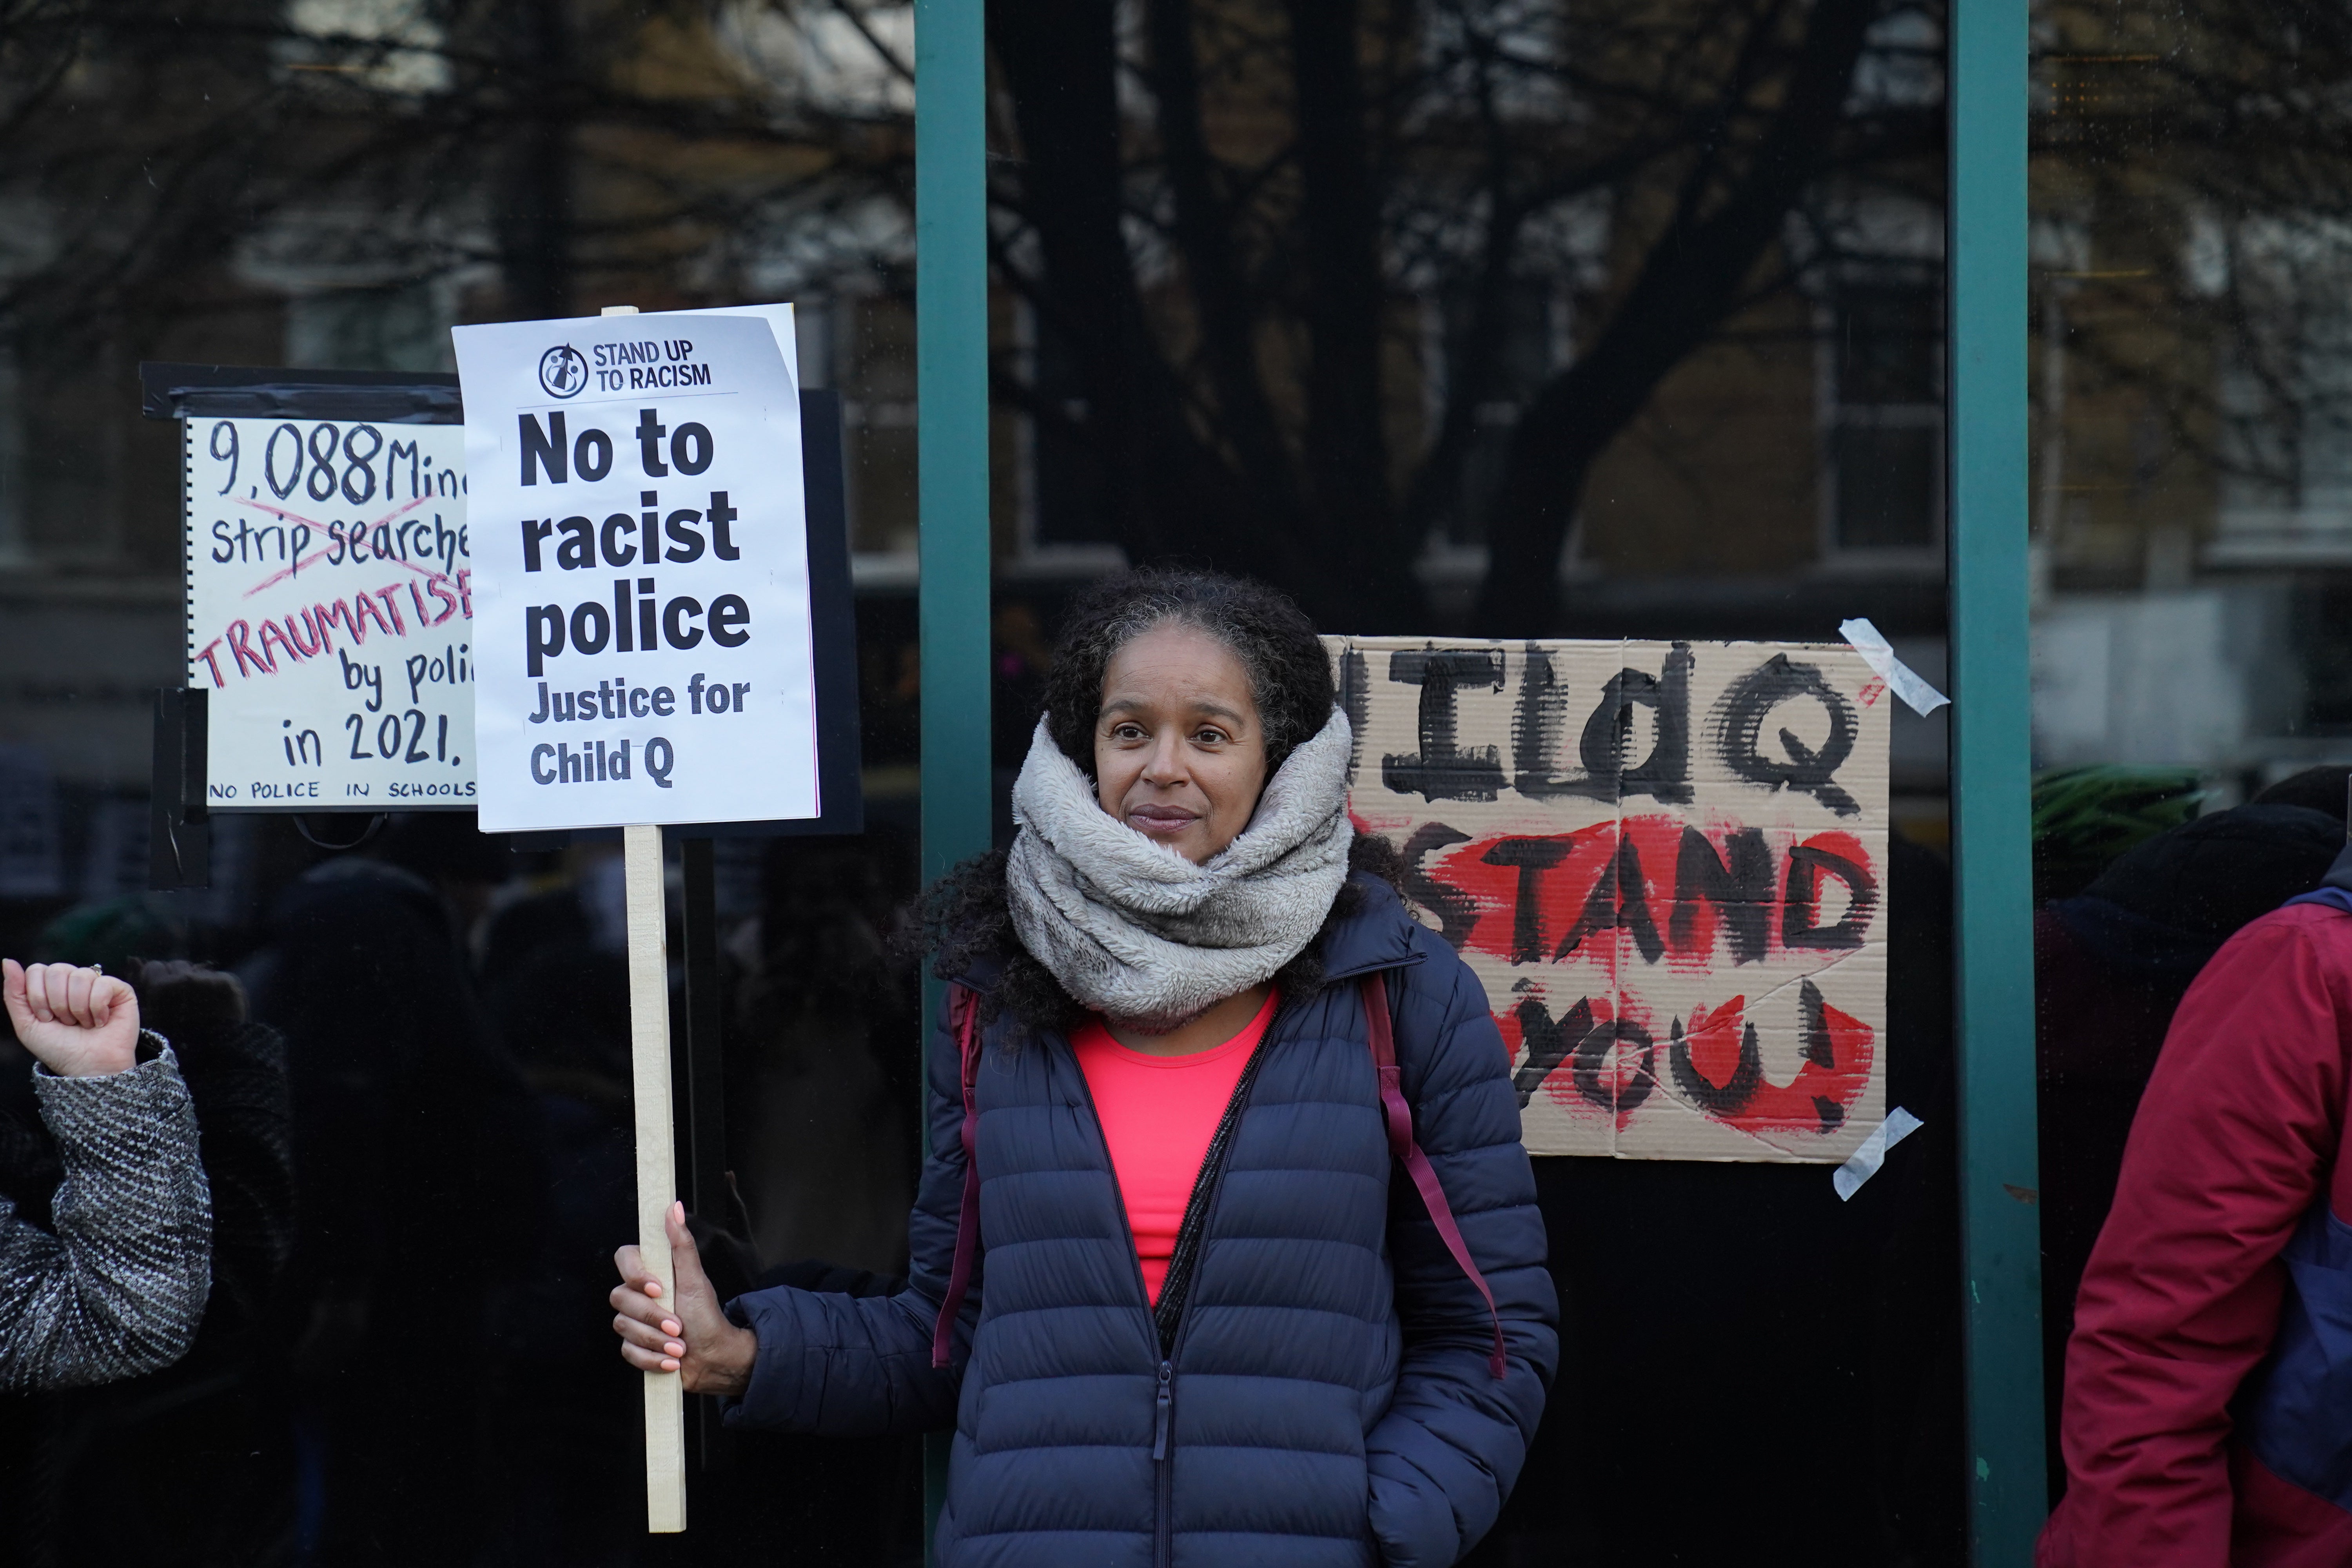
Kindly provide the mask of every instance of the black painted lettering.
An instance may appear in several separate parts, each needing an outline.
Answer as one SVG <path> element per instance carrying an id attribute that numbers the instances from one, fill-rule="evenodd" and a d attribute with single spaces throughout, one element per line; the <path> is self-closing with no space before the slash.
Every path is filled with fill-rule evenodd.
<path id="1" fill-rule="evenodd" d="M 1423 867 L 1429 855 L 1471 841 L 1470 836 L 1441 822 L 1425 822 L 1411 835 L 1402 851 L 1405 865 L 1402 890 L 1406 896 L 1437 917 L 1441 924 L 1441 934 L 1457 952 L 1465 945 L 1480 915 L 1476 900 L 1464 891 L 1437 881 Z"/>
<path id="2" fill-rule="evenodd" d="M 1422 794 L 1426 800 L 1496 800 L 1504 784 L 1498 750 L 1491 746 L 1465 752 L 1457 748 L 1457 690 L 1465 685 L 1501 691 L 1505 664 L 1498 649 L 1438 650 L 1433 644 L 1423 650 L 1397 652 L 1390 657 L 1389 680 L 1420 687 L 1419 753 L 1382 757 L 1383 785 L 1395 794 Z"/>
<path id="3" fill-rule="evenodd" d="M 1746 1108 L 1763 1080 L 1759 1038 L 1754 1023 L 1744 1024 L 1735 1069 L 1721 1086 L 1712 1083 L 1699 1070 L 1691 1057 L 1689 1040 L 1685 1038 L 1680 1019 L 1675 1019 L 1670 1028 L 1669 1069 L 1679 1090 L 1694 1104 L 1715 1116 L 1730 1117 Z"/>
<path id="4" fill-rule="evenodd" d="M 1659 677 L 1627 667 L 1610 679 L 1580 736 L 1580 757 L 1589 778 L 1606 791 L 1598 797 L 1621 799 L 1644 794 L 1664 803 L 1684 804 L 1693 799 L 1689 755 L 1689 685 L 1695 659 L 1687 643 L 1674 644 Z M 1654 721 L 1654 740 L 1648 756 L 1638 764 L 1628 766 L 1626 753 L 1632 743 L 1633 709 L 1647 706 Z"/>
<path id="5" fill-rule="evenodd" d="M 1721 760 L 1736 775 L 1770 790 L 1786 788 L 1811 795 L 1838 816 L 1857 816 L 1862 807 L 1834 779 L 1835 771 L 1851 756 L 1858 731 L 1853 706 L 1829 684 L 1815 666 L 1792 663 L 1784 653 L 1775 655 L 1727 690 L 1712 717 Z M 1781 757 L 1766 757 L 1760 747 L 1761 731 L 1775 708 L 1794 700 L 1814 702 L 1826 713 L 1831 730 L 1820 751 L 1811 750 L 1788 728 L 1778 730 Z"/>
<path id="6" fill-rule="evenodd" d="M 1782 944 L 1790 949 L 1848 951 L 1862 947 L 1878 899 L 1875 880 L 1867 867 L 1850 858 L 1817 845 L 1801 844 L 1790 848 L 1783 903 Z M 1844 884 L 1849 893 L 1849 906 L 1838 921 L 1826 926 L 1820 923 L 1821 886 L 1824 876 L 1833 877 Z"/>
<path id="7" fill-rule="evenodd" d="M 1600 875 L 1578 918 L 1562 939 L 1552 957 L 1557 961 L 1576 951 L 1587 938 L 1605 929 L 1627 930 L 1645 963 L 1655 963 L 1664 952 L 1664 942 L 1648 906 L 1646 883 L 1633 839 L 1621 837 L 1614 853 Z"/>
<path id="8" fill-rule="evenodd" d="M 1810 1063 L 1830 1072 L 1837 1069 L 1833 1040 L 1828 1026 L 1826 1001 L 1811 979 L 1800 982 L 1800 1008 L 1801 1022 L 1801 1055 Z M 1844 1110 L 1835 1100 L 1815 1095 L 1812 1100 L 1822 1134 L 1830 1133 L 1843 1122 Z"/>
<path id="9" fill-rule="evenodd" d="M 1728 950 L 1735 964 L 1755 962 L 1766 956 L 1775 883 L 1774 868 L 1760 828 L 1737 828 L 1727 835 L 1721 858 L 1698 827 L 1685 827 L 1679 849 L 1669 940 L 1676 952 L 1688 954 L 1696 942 L 1696 924 L 1702 899 L 1714 903 Z"/>
<path id="10" fill-rule="evenodd" d="M 1513 1076 L 1513 1087 L 1519 1107 L 1525 1108 L 1542 1083 L 1569 1057 L 1574 1047 L 1587 1037 L 1592 1026 L 1592 1013 L 1589 998 L 1580 998 L 1557 1022 L 1551 1018 L 1538 997 L 1525 994 L 1512 1011 L 1520 1027 L 1526 1055 Z"/>
<path id="11" fill-rule="evenodd" d="M 1491 846 L 1482 858 L 1486 864 L 1516 867 L 1512 962 L 1523 963 L 1542 960 L 1541 874 L 1559 863 L 1572 849 L 1572 840 L 1564 837 L 1506 838 Z"/>
<path id="12" fill-rule="evenodd" d="M 1654 1042 L 1647 1028 L 1635 1021 L 1622 1018 L 1595 1026 L 1579 1041 L 1572 1053 L 1571 1079 L 1585 1100 L 1622 1115 L 1639 1108 L 1654 1088 Z M 1632 1072 L 1621 1076 L 1612 1070 L 1620 1044 L 1636 1047 L 1641 1054 Z"/>

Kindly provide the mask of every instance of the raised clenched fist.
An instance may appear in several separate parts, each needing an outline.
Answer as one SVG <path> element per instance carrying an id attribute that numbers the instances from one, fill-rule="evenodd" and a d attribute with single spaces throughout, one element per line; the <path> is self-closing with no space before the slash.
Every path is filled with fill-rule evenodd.
<path id="1" fill-rule="evenodd" d="M 60 1077 L 93 1077 L 126 1071 L 135 1064 L 140 1025 L 137 999 L 130 984 L 94 969 L 63 964 L 21 965 L 14 960 L 0 960 L 0 995 L 17 1039 L 44 1065 Z"/>

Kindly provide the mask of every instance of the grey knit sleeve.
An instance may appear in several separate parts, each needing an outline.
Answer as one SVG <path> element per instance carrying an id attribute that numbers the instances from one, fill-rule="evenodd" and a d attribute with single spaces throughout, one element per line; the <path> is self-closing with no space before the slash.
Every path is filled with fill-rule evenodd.
<path id="1" fill-rule="evenodd" d="M 0 1390 L 56 1388 L 115 1381 L 166 1367 L 187 1352 L 210 1292 L 211 1206 L 192 1102 L 171 1050 L 152 1035 L 153 1055 L 121 1074 L 62 1079 L 37 1067 L 33 1075 L 41 1114 L 56 1141 L 65 1174 L 52 1203 L 54 1236 L 16 1216 L 12 1205 L 0 1198 Z"/>

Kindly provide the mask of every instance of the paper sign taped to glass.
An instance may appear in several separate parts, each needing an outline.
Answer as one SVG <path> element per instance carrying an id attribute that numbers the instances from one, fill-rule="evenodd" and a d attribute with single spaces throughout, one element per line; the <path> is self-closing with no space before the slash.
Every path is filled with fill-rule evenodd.
<path id="1" fill-rule="evenodd" d="M 1357 739 L 1349 803 L 1359 831 L 1383 835 L 1402 852 L 1414 913 L 1462 953 L 1484 984 L 1508 1050 L 1530 1153 L 1841 1163 L 1885 1117 L 1886 953 L 1884 900 L 1890 719 L 1886 682 L 1848 645 L 1570 640 L 1516 643 L 1327 637 Z"/>
<path id="2" fill-rule="evenodd" d="M 183 418 L 188 688 L 208 693 L 205 804 L 221 812 L 462 809 L 475 805 L 472 552 L 461 426 L 341 419 L 196 416 Z"/>

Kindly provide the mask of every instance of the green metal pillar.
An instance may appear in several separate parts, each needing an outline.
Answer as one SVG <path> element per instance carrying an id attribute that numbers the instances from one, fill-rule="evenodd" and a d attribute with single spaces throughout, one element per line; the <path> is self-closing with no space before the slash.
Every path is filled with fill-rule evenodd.
<path id="1" fill-rule="evenodd" d="M 916 189 L 920 609 L 922 868 L 927 881 L 989 846 L 991 837 L 990 589 L 983 12 L 977 0 L 922 0 L 916 5 Z"/>
<path id="2" fill-rule="evenodd" d="M 991 844 L 990 601 L 984 37 L 982 0 L 916 0 L 916 192 L 919 547 L 921 868 L 926 883 Z M 944 1492 L 946 1439 L 934 1438 L 926 1451 L 926 1543 Z M 927 1018 L 937 1009 L 938 986 L 926 985 Z"/>
<path id="3" fill-rule="evenodd" d="M 2043 1432 L 2030 804 L 2031 732 L 2028 537 L 2028 0 L 1954 0 L 1950 59 L 1950 626 L 1960 1156 L 1972 1561 L 1979 1568 L 2026 1568 L 2047 1507 Z"/>

